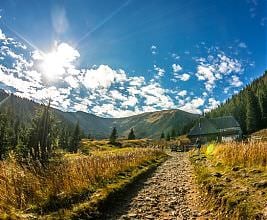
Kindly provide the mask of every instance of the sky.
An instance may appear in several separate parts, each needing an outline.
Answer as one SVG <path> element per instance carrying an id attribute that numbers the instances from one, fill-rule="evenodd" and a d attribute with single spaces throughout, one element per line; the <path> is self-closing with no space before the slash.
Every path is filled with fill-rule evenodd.
<path id="1" fill-rule="evenodd" d="M 53 107 L 66 111 L 84 111 L 104 117 L 124 117 L 142 113 L 167 109 L 177 109 L 200 114 L 215 108 L 262 74 L 267 68 L 267 0 L 148 0 L 144 1 L 140 0 L 38 0 L 0 0 L 0 89 L 44 104 L 51 98 Z"/>

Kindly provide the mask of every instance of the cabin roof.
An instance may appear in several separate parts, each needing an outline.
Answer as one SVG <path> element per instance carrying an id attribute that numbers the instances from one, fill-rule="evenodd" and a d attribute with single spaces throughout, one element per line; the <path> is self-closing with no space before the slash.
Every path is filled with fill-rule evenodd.
<path id="1" fill-rule="evenodd" d="M 219 129 L 227 129 L 236 127 L 240 127 L 239 123 L 236 120 L 233 116 L 226 116 L 222 117 L 212 118 L 209 120 Z"/>
<path id="2" fill-rule="evenodd" d="M 240 126 L 239 124 L 233 116 L 223 116 L 225 117 L 211 118 L 213 119 L 205 118 L 206 117 L 199 118 L 198 122 L 195 125 L 190 131 L 187 136 L 204 135 L 215 134 L 220 132 L 220 130 L 237 130 L 234 128 L 240 128 Z"/>

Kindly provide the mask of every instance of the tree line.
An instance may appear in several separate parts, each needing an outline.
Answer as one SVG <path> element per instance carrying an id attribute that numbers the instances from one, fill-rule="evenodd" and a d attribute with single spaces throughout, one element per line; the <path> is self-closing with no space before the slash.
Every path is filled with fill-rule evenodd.
<path id="1" fill-rule="evenodd" d="M 242 90 L 237 94 L 228 99 L 227 101 L 208 113 L 207 112 L 207 117 L 217 117 L 222 116 L 233 115 L 239 123 L 241 127 L 244 134 L 249 134 L 261 129 L 267 128 L 267 70 L 260 78 L 255 80 L 249 85 L 248 85 Z"/>
<path id="2" fill-rule="evenodd" d="M 84 133 L 81 129 L 78 120 L 75 126 L 59 120 L 55 115 L 50 107 L 50 100 L 47 105 L 40 105 L 31 119 L 29 123 L 24 120 L 21 120 L 22 116 L 17 114 L 19 111 L 14 112 L 14 105 L 10 105 L 4 108 L 1 108 L 0 115 L 0 160 L 5 159 L 12 151 L 21 161 L 28 160 L 38 161 L 43 165 L 45 165 L 53 155 L 56 149 L 62 149 L 68 152 L 77 153 L 81 139 L 86 137 Z M 109 139 L 111 144 L 117 144 L 118 133 L 116 128 L 114 126 Z M 136 137 L 132 127 L 127 138 L 133 141 Z M 88 138 L 92 139 L 92 135 L 89 132 Z"/>
<path id="3" fill-rule="evenodd" d="M 0 113 L 0 161 L 6 158 L 10 152 L 15 153 L 20 160 L 26 160 L 30 159 L 34 161 L 38 161 L 43 165 L 47 163 L 57 148 L 61 148 L 70 152 L 76 153 L 78 149 L 80 140 L 84 136 L 79 126 L 79 121 L 75 126 L 67 126 L 58 120 L 51 111 L 50 102 L 46 105 L 40 105 L 29 123 L 22 121 L 18 115 L 17 116 L 13 110 L 12 105 L 6 108 L 3 108 Z"/>

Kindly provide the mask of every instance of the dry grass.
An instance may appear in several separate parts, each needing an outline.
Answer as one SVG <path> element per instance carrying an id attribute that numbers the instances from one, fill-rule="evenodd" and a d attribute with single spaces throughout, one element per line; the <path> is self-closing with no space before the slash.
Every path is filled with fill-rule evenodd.
<path id="1" fill-rule="evenodd" d="M 201 154 L 192 153 L 191 158 L 194 165 L 200 187 L 204 192 L 206 200 L 206 206 L 214 211 L 210 219 L 265 219 L 267 216 L 265 209 L 267 202 L 267 142 L 251 142 L 245 143 L 233 142 L 231 143 L 225 143 L 217 144 L 211 143 L 201 149 Z"/>
<path id="2" fill-rule="evenodd" d="M 228 143 L 220 144 L 216 145 L 216 147 L 214 151 L 214 156 L 218 159 L 222 161 L 224 163 L 231 166 L 238 165 L 246 166 L 247 167 L 258 166 L 267 168 L 267 142 L 255 142 L 243 143 L 231 142 L 233 143 Z"/>
<path id="3" fill-rule="evenodd" d="M 123 148 L 114 150 L 98 152 L 89 156 L 83 156 L 65 157 L 57 161 L 44 172 L 38 172 L 38 173 L 22 167 L 12 158 L 8 160 L 0 162 L 0 213 L 8 212 L 14 208 L 24 210 L 33 206 L 40 207 L 50 202 L 50 200 L 54 200 L 60 198 L 71 198 L 71 195 L 77 194 L 95 189 L 106 182 L 116 177 L 119 173 L 123 172 L 159 157 L 163 154 L 159 150 L 139 148 L 134 149 L 128 148 Z"/>

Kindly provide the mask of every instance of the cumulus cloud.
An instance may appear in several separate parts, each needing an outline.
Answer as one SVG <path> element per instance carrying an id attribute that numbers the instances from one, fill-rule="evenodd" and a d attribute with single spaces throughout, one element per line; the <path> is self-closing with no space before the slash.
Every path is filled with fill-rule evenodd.
<path id="1" fill-rule="evenodd" d="M 214 98 L 209 98 L 208 101 L 208 105 L 204 110 L 204 112 L 208 112 L 209 111 L 216 108 L 216 107 L 221 103 L 218 101 Z"/>
<path id="2" fill-rule="evenodd" d="M 181 90 L 183 91 L 178 92 L 178 95 L 183 97 L 187 95 L 187 91 L 185 90 Z"/>
<path id="3" fill-rule="evenodd" d="M 197 114 L 201 114 L 202 113 L 200 109 L 199 108 L 204 105 L 205 100 L 201 98 L 195 98 L 190 101 L 184 104 L 183 106 L 179 107 L 179 109 L 185 111 Z"/>
<path id="4" fill-rule="evenodd" d="M 235 87 L 239 87 L 243 85 L 243 83 L 238 76 L 234 75 L 233 75 L 231 80 L 230 81 L 230 85 L 234 86 Z"/>
<path id="5" fill-rule="evenodd" d="M 90 69 L 86 70 L 83 82 L 83 84 L 86 88 L 91 89 L 106 89 L 110 88 L 111 85 L 116 82 L 123 82 L 127 80 L 126 75 L 124 71 L 123 70 L 119 70 L 117 71 L 112 69 L 107 65 L 100 65 L 98 68 L 94 69 Z"/>
<path id="6" fill-rule="evenodd" d="M 184 73 L 180 75 L 176 74 L 173 76 L 177 79 L 179 79 L 183 81 L 188 81 L 190 79 L 190 75 L 186 73 Z"/>
<path id="7" fill-rule="evenodd" d="M 172 68 L 174 73 L 176 73 L 182 70 L 182 67 L 178 64 L 172 64 Z"/>
<path id="8" fill-rule="evenodd" d="M 157 72 L 157 76 L 154 78 L 159 78 L 164 76 L 165 72 L 165 70 L 164 69 L 159 67 L 155 65 L 154 64 L 154 70 Z"/>
<path id="9" fill-rule="evenodd" d="M 221 79 L 230 74 L 234 73 L 239 74 L 243 72 L 242 64 L 237 59 L 231 58 L 225 55 L 225 54 L 221 52 L 219 53 L 218 53 L 216 58 L 210 56 L 210 54 L 207 58 L 200 58 L 196 59 L 197 63 L 199 63 L 197 66 L 197 71 L 196 76 L 198 80 L 205 81 L 204 85 L 207 91 L 210 92 L 213 90 L 216 85 L 216 82 Z"/>

